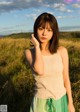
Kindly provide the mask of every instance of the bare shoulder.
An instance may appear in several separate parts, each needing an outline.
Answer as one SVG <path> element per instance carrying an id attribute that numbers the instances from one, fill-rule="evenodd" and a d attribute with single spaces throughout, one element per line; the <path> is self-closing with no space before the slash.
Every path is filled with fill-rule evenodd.
<path id="1" fill-rule="evenodd" d="M 31 64 L 33 59 L 32 60 L 34 53 L 34 48 L 30 49 L 26 49 L 25 53 L 27 61 Z"/>
<path id="2" fill-rule="evenodd" d="M 26 49 L 25 52 L 26 56 L 31 56 L 32 53 L 33 55 L 34 49 L 34 48 L 30 49 Z"/>
<path id="3" fill-rule="evenodd" d="M 58 49 L 58 51 L 61 55 L 62 57 L 66 58 L 68 55 L 67 47 L 66 49 L 64 46 L 60 46 Z"/>
<path id="4" fill-rule="evenodd" d="M 65 46 L 61 46 L 57 49 L 61 52 L 67 52 L 67 48 L 63 47 Z"/>

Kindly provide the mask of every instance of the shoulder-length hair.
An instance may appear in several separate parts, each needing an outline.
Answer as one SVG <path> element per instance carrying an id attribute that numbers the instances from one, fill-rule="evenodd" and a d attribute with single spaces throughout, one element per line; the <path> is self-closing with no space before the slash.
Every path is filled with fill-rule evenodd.
<path id="1" fill-rule="evenodd" d="M 37 17 L 36 21 L 35 19 L 34 28 L 34 35 L 36 39 L 38 39 L 39 43 L 40 42 L 38 38 L 38 37 L 37 31 L 39 27 L 45 27 L 47 22 L 48 23 L 49 23 L 51 28 L 53 32 L 53 35 L 49 43 L 49 50 L 52 54 L 56 52 L 57 52 L 58 47 L 59 45 L 57 44 L 59 44 L 58 40 L 59 36 L 59 31 L 58 24 L 56 19 L 52 14 L 48 13 L 44 12 L 46 13 L 43 13 Z M 41 44 L 40 47 L 41 49 Z"/>

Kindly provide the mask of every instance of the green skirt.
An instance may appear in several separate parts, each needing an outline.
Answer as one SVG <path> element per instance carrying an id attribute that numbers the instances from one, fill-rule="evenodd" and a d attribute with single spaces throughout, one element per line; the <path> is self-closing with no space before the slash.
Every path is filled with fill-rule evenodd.
<path id="1" fill-rule="evenodd" d="M 52 98 L 47 99 L 43 99 L 35 97 L 34 98 L 32 103 L 30 107 L 30 112 L 68 112 L 68 101 L 66 93 L 64 96 L 57 100 L 55 100 Z"/>

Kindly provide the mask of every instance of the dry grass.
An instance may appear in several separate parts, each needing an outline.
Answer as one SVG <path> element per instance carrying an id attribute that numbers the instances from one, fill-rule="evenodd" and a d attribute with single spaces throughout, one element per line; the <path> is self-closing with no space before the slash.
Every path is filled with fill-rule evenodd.
<path id="1" fill-rule="evenodd" d="M 26 108 L 28 111 L 29 107 L 30 99 L 32 97 L 33 93 L 34 81 L 33 76 L 32 78 L 30 67 L 26 64 L 25 55 L 24 53 L 26 49 L 30 47 L 29 45 L 30 43 L 29 38 L 21 38 L 17 39 L 13 38 L 3 38 L 5 39 L 0 39 L 0 104 L 7 104 L 9 107 L 9 111 L 12 112 L 25 112 Z M 72 90 L 76 112 L 79 112 L 80 102 L 80 90 L 79 92 L 80 86 L 80 40 L 74 39 L 73 40 L 63 39 L 61 37 L 60 41 L 60 45 L 61 45 L 65 46 L 68 50 L 69 51 L 70 63 L 70 77 L 72 88 Z"/>

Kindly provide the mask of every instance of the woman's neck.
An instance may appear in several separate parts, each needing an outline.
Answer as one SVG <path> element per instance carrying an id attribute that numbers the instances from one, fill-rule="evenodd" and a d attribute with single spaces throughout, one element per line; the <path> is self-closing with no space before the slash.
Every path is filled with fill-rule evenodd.
<path id="1" fill-rule="evenodd" d="M 42 51 L 50 50 L 47 48 L 49 47 L 49 43 L 42 43 L 41 46 Z"/>
<path id="2" fill-rule="evenodd" d="M 42 43 L 41 46 L 41 50 L 42 54 L 46 55 L 44 54 L 49 55 L 51 54 L 49 50 L 49 43 Z"/>

